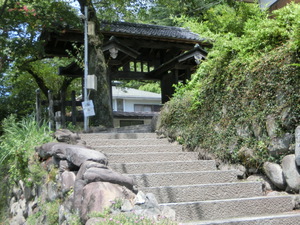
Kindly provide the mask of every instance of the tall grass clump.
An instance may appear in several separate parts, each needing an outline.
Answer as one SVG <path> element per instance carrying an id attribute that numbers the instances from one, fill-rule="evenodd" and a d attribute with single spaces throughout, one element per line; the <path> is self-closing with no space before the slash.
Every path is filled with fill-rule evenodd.
<path id="1" fill-rule="evenodd" d="M 15 115 L 11 115 L 2 121 L 3 134 L 0 138 L 0 208 L 1 216 L 5 209 L 7 197 L 7 194 L 12 185 L 22 179 L 26 185 L 30 185 L 34 182 L 36 183 L 41 182 L 42 171 L 39 167 L 39 163 L 37 163 L 37 157 L 35 153 L 35 147 L 52 140 L 51 134 L 46 124 L 38 125 L 35 120 L 34 116 L 29 116 L 20 120 L 19 121 Z"/>

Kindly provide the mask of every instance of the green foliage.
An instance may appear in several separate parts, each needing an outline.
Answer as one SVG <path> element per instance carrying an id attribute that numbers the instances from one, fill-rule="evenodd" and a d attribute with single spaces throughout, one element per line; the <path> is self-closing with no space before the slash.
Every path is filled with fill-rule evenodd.
<path id="1" fill-rule="evenodd" d="M 131 81 L 122 80 L 120 84 L 117 85 L 120 87 L 124 87 L 137 89 L 139 90 L 152 92 L 157 93 L 161 93 L 160 83 L 155 81 L 145 81 L 129 80 Z"/>
<path id="2" fill-rule="evenodd" d="M 162 124 L 174 139 L 178 139 L 190 148 L 201 147 L 212 153 L 224 161 L 239 162 L 249 167 L 259 168 L 264 161 L 278 161 L 282 156 L 271 156 L 268 151 L 270 140 L 266 128 L 266 119 L 268 115 L 273 115 L 276 119 L 278 137 L 287 132 L 292 133 L 300 119 L 299 103 L 300 73 L 299 67 L 295 66 L 299 63 L 299 22 L 296 18 L 300 18 L 300 6 L 296 4 L 291 4 L 281 10 L 275 11 L 273 18 L 267 17 L 265 13 L 257 10 L 252 4 L 239 3 L 237 7 L 231 8 L 227 5 L 220 5 L 209 10 L 206 16 L 208 20 L 198 24 L 198 31 L 205 31 L 204 35 L 209 35 L 214 42 L 214 47 L 210 50 L 206 61 L 202 63 L 190 82 L 186 85 L 178 85 L 175 97 L 165 105 L 162 114 Z M 251 154 L 246 155 L 244 149 L 251 149 Z M 240 14 L 246 12 L 246 17 Z M 197 25 L 194 20 L 194 30 Z"/>
<path id="3" fill-rule="evenodd" d="M 11 185 L 21 179 L 27 186 L 31 186 L 34 184 L 41 184 L 47 172 L 41 167 L 35 154 L 35 147 L 51 140 L 50 133 L 45 125 L 43 125 L 39 128 L 36 123 L 33 116 L 25 118 L 19 121 L 17 120 L 15 115 L 11 115 L 2 122 L 4 133 L 0 138 L 0 205 L 0 218 L 3 222 L 7 216 L 8 198 L 10 194 Z"/>
<path id="4" fill-rule="evenodd" d="M 53 225 L 58 225 L 59 223 L 59 210 L 60 202 L 59 200 L 55 200 L 55 201 L 43 203 L 43 205 L 41 201 L 39 203 L 39 211 L 35 213 L 30 215 L 27 220 L 27 224 L 30 225 L 42 224 Z M 78 223 L 76 224 L 76 217 L 74 216 L 73 224 L 75 225 L 80 224 Z"/>
<path id="5" fill-rule="evenodd" d="M 0 150 L 0 161 L 1 169 L 5 170 L 9 176 L 9 178 L 12 182 L 17 181 L 21 179 L 25 182 L 32 180 L 32 171 L 30 170 L 38 171 L 38 169 L 31 167 L 36 159 L 34 158 L 35 152 L 35 147 L 52 140 L 48 128 L 45 124 L 40 127 L 38 127 L 33 116 L 25 118 L 17 122 L 15 115 L 12 115 L 3 121 L 3 127 L 4 133 L 1 137 Z M 37 174 L 38 178 L 40 176 Z"/>

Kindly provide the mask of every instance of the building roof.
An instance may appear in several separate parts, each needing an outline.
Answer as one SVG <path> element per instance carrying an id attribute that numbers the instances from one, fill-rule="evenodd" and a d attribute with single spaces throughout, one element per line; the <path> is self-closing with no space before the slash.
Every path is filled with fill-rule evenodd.
<path id="1" fill-rule="evenodd" d="M 143 100 L 141 99 L 156 100 L 161 100 L 161 94 L 153 93 L 154 92 L 143 91 L 131 88 L 126 88 L 113 86 L 112 89 L 112 95 L 113 99 L 138 99 Z"/>
<path id="2" fill-rule="evenodd" d="M 120 33 L 125 34 L 139 36 L 157 37 L 162 38 L 179 39 L 183 40 L 204 41 L 204 39 L 199 37 L 199 35 L 188 30 L 189 29 L 179 27 L 163 26 L 159 25 L 143 24 L 124 22 L 112 22 L 102 21 L 101 24 L 101 29 L 103 33 L 108 32 L 122 34 Z"/>

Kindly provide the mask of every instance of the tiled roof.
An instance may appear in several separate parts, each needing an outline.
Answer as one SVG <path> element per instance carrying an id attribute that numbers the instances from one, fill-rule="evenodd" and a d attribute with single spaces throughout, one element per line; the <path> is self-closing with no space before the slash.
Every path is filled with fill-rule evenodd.
<path id="1" fill-rule="evenodd" d="M 102 29 L 104 33 L 105 31 L 113 33 L 121 33 L 125 34 L 134 35 L 146 36 L 164 38 L 182 39 L 189 40 L 202 41 L 205 39 L 201 39 L 198 34 L 196 34 L 192 32 L 187 29 L 179 27 L 175 27 L 155 25 L 145 24 L 141 24 L 125 22 L 112 22 L 102 21 L 101 25 L 101 29 Z"/>
<path id="2" fill-rule="evenodd" d="M 144 91 L 139 90 L 131 88 L 127 88 L 119 87 L 112 86 L 112 95 L 114 99 L 118 98 L 129 99 L 144 99 L 155 100 L 159 100 L 161 99 L 161 95 L 156 93 Z"/>

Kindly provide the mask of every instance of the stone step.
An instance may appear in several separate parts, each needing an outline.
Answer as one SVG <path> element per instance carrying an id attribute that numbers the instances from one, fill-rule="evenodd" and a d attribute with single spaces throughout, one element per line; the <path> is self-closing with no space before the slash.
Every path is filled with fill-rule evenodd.
<path id="1" fill-rule="evenodd" d="M 227 225 L 225 224 L 232 225 L 295 225 L 300 223 L 300 214 L 299 210 L 294 212 L 284 213 L 268 215 L 260 216 L 246 217 L 229 219 L 223 220 L 219 220 L 201 221 L 189 223 L 184 223 L 181 225 Z"/>
<path id="2" fill-rule="evenodd" d="M 85 140 L 104 139 L 152 139 L 157 138 L 157 134 L 155 133 L 84 133 L 86 134 L 82 133 L 84 134 L 80 134 L 80 137 Z"/>
<path id="3" fill-rule="evenodd" d="M 130 146 L 137 145 L 135 146 L 154 145 L 162 145 L 171 144 L 167 139 L 163 139 L 151 138 L 153 139 L 147 138 L 149 139 L 82 139 L 86 141 L 87 145 L 94 146 Z M 175 143 L 172 145 L 176 145 Z"/>
<path id="4" fill-rule="evenodd" d="M 205 220 L 226 219 L 238 217 L 255 216 L 267 214 L 272 214 L 288 212 L 293 210 L 292 196 L 274 196 L 272 197 L 263 197 L 243 198 L 233 199 L 219 200 L 203 201 L 195 202 L 173 203 L 169 203 L 161 204 L 161 206 L 168 206 L 176 211 L 176 220 L 185 222 L 190 221 Z"/>
<path id="5" fill-rule="evenodd" d="M 188 202 L 199 201 L 214 200 L 223 199 L 246 198 L 253 197 L 262 196 L 263 193 L 262 188 L 262 184 L 259 182 L 237 182 L 235 183 L 225 183 L 193 185 L 174 186 L 156 187 L 140 188 L 145 193 L 153 193 L 159 203 L 169 203 Z"/>
<path id="6" fill-rule="evenodd" d="M 182 146 L 178 145 L 172 145 L 169 144 L 165 145 L 144 145 L 134 146 L 136 145 L 128 146 L 93 146 L 94 149 L 106 153 L 133 153 L 152 152 L 182 152 Z"/>
<path id="7" fill-rule="evenodd" d="M 167 172 L 190 171 L 211 171 L 216 170 L 216 165 L 214 160 L 197 160 L 195 161 L 173 161 L 157 162 L 153 162 L 131 163 L 109 163 L 109 167 L 121 173 L 137 174 L 144 173 L 156 173 Z"/>
<path id="8" fill-rule="evenodd" d="M 109 162 L 112 163 L 122 163 L 126 162 L 126 163 L 147 162 L 153 162 L 174 161 L 193 161 L 198 159 L 198 153 L 194 152 L 150 152 L 148 153 L 110 153 L 106 154 Z"/>
<path id="9" fill-rule="evenodd" d="M 204 171 L 182 172 L 158 173 L 133 174 L 129 174 L 129 176 L 133 177 L 136 181 L 139 188 L 146 187 L 170 186 L 181 185 L 205 184 L 214 183 L 228 183 L 237 181 L 237 171 L 233 170 L 229 170 L 227 171 Z"/>

